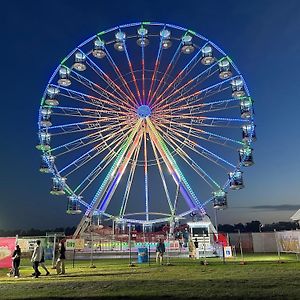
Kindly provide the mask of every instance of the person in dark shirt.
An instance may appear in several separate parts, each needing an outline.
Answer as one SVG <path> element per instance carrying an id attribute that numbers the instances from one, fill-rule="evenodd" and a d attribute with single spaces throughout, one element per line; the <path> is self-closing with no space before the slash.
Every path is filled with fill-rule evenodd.
<path id="1" fill-rule="evenodd" d="M 199 243 L 197 239 L 197 237 L 194 242 L 195 250 L 195 255 L 196 259 L 199 259 L 199 248 L 198 250 L 199 246 Z"/>
<path id="2" fill-rule="evenodd" d="M 163 262 L 163 258 L 165 251 L 165 245 L 163 241 L 161 240 L 163 239 L 159 239 L 159 240 L 156 246 L 156 263 L 160 262 L 161 265 Z"/>
<path id="3" fill-rule="evenodd" d="M 14 251 L 12 256 L 13 262 L 13 275 L 16 279 L 17 278 L 20 276 L 19 271 L 20 262 L 21 258 L 21 250 L 19 246 L 20 245 L 16 245 L 16 247 Z"/>
<path id="4" fill-rule="evenodd" d="M 60 275 L 65 274 L 65 261 L 66 257 L 65 254 L 66 250 L 64 242 L 64 240 L 62 240 L 59 245 L 59 254 L 56 265 L 57 274 Z"/>

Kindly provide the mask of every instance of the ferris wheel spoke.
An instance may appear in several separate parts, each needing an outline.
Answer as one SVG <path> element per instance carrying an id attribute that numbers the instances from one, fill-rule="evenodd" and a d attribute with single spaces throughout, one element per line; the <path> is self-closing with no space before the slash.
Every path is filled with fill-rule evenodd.
<path id="1" fill-rule="evenodd" d="M 61 145 L 60 145 L 50 149 L 52 153 L 57 151 L 61 149 L 66 149 L 66 154 L 68 151 L 72 151 L 77 149 L 77 147 L 85 146 L 86 145 L 85 141 L 93 138 L 96 136 L 101 135 L 103 138 L 103 133 L 97 131 L 71 141 Z M 125 129 L 126 130 L 131 125 L 126 125 L 122 130 L 123 134 Z M 120 132 L 119 128 L 116 128 L 116 131 Z"/>
<path id="2" fill-rule="evenodd" d="M 157 151 L 153 142 L 150 138 L 151 144 L 155 158 L 158 168 L 163 185 L 167 200 L 170 210 L 170 212 L 174 213 L 174 206 L 173 208 L 172 203 L 169 192 L 164 175 L 162 169 L 158 155 Z"/>
<path id="3" fill-rule="evenodd" d="M 76 187 L 75 192 L 78 192 L 78 195 L 82 195 L 90 186 L 99 176 L 109 165 L 116 157 L 119 152 L 117 151 L 115 152 L 110 152 L 105 158 L 106 162 L 104 160 L 104 159 L 98 164 L 96 168 L 94 168 L 90 174 L 84 179 L 82 183 Z M 104 166 L 100 166 L 104 163 L 105 162 Z"/>
<path id="4" fill-rule="evenodd" d="M 101 121 L 102 118 L 113 117 L 118 117 L 118 115 L 125 116 L 131 116 L 133 117 L 135 115 L 128 113 L 129 114 L 124 113 L 120 113 L 116 111 L 108 111 L 104 110 L 94 111 L 86 111 L 83 114 L 84 110 L 80 111 L 78 111 L 75 107 L 74 109 L 70 109 L 66 107 L 55 107 L 55 111 L 54 109 L 51 114 L 53 117 L 53 115 L 63 117 L 72 117 L 91 119 L 96 119 L 100 121 Z"/>
<path id="5" fill-rule="evenodd" d="M 197 65 L 201 58 L 201 52 L 203 48 L 208 44 L 206 43 L 192 58 L 186 65 L 176 76 L 170 84 L 165 88 L 163 92 L 158 95 L 156 99 L 153 103 L 153 107 L 155 105 L 162 99 L 166 92 L 170 91 L 169 90 L 172 86 L 177 87 L 185 76 L 187 76 L 193 68 Z M 200 58 L 199 56 L 200 54 Z"/>
<path id="6" fill-rule="evenodd" d="M 153 86 L 156 79 L 156 75 L 160 64 L 160 60 L 162 52 L 162 45 L 163 41 L 161 37 L 160 41 L 159 46 L 153 71 L 152 75 L 149 89 L 147 97 L 147 103 L 149 103 L 152 91 Z"/>
<path id="7" fill-rule="evenodd" d="M 89 89 L 90 90 L 102 97 L 111 105 L 115 105 L 116 104 L 114 100 L 118 101 L 118 103 L 120 106 L 124 105 L 128 106 L 129 105 L 120 98 L 114 94 L 103 88 L 89 79 L 82 75 L 76 72 L 72 69 L 70 76 L 70 77 Z"/>
<path id="8" fill-rule="evenodd" d="M 86 136 L 88 137 L 89 136 L 89 140 L 86 142 L 86 138 L 80 138 L 68 143 L 61 146 L 55 148 L 50 150 L 53 154 L 57 149 L 64 147 L 66 150 L 55 155 L 58 157 L 87 146 L 88 145 L 92 144 L 100 140 L 106 140 L 104 139 L 111 136 L 114 137 L 119 134 L 122 135 L 126 135 L 124 131 L 129 130 L 130 126 L 128 125 L 123 127 L 121 131 L 117 127 L 115 130 L 111 131 L 106 135 L 102 135 L 104 134 L 100 132 L 93 133 L 93 134 Z M 92 136 L 96 136 L 97 137 L 92 139 Z"/>
<path id="9" fill-rule="evenodd" d="M 124 43 L 124 49 L 126 56 L 127 60 L 131 75 L 132 79 L 133 82 L 135 87 L 137 96 L 139 100 L 138 101 L 140 106 L 142 103 L 142 101 L 140 91 L 137 83 L 136 76 L 135 76 L 132 64 L 127 48 L 126 43 Z"/>
<path id="10" fill-rule="evenodd" d="M 201 203 L 183 175 L 176 162 L 160 135 L 156 128 L 153 124 L 149 118 L 146 118 L 147 122 L 150 130 L 149 129 L 150 136 L 159 152 L 166 164 L 176 184 L 180 186 L 180 191 L 187 203 L 190 208 L 198 208 L 201 212 L 201 213 L 205 214 L 205 211 Z"/>
<path id="11" fill-rule="evenodd" d="M 211 93 L 219 93 L 219 92 L 224 90 L 223 85 L 236 78 L 237 76 L 231 78 L 223 80 L 215 84 L 203 89 L 197 91 L 193 93 L 186 96 L 182 97 L 186 92 L 180 94 L 179 98 L 174 98 L 170 99 L 171 103 L 172 106 L 177 105 L 183 101 L 190 101 L 190 105 L 198 101 L 203 99 L 203 96 L 204 97 L 208 97 Z M 163 105 L 159 104 L 160 109 L 163 109 L 169 106 L 171 104 L 166 103 Z M 202 98 L 198 96 L 201 95 L 203 94 Z M 229 88 L 229 86 L 228 85 L 225 89 Z M 168 99 L 164 98 L 164 101 Z M 154 106 L 152 110 L 155 110 Z"/>
<path id="12" fill-rule="evenodd" d="M 190 149 L 197 148 L 198 148 L 202 151 L 198 153 L 209 159 L 210 157 L 210 160 L 217 163 L 219 162 L 223 162 L 227 166 L 235 168 L 235 165 L 226 160 L 220 156 L 209 150 L 192 140 L 184 136 L 180 133 L 174 130 L 173 132 L 172 130 L 172 135 L 174 138 L 174 135 L 182 139 L 183 139 L 184 142 L 180 141 L 182 143 L 186 146 L 188 145 Z M 162 129 L 158 127 L 161 132 L 162 130 Z"/>
<path id="13" fill-rule="evenodd" d="M 50 131 L 54 129 L 61 130 L 58 132 L 52 133 L 50 134 L 54 136 L 57 135 L 67 134 L 86 131 L 91 130 L 97 130 L 100 132 L 104 132 L 111 129 L 119 126 L 120 127 L 120 129 L 123 124 L 128 124 L 134 122 L 134 120 L 132 119 L 128 119 L 127 117 L 121 118 L 112 118 L 106 117 L 108 118 L 103 118 L 99 120 L 81 122 L 58 125 L 52 126 L 47 129 L 50 130 Z M 124 121 L 121 120 L 123 119 Z"/>
<path id="14" fill-rule="evenodd" d="M 164 98 L 161 98 L 162 94 L 157 98 L 157 102 L 154 106 L 160 105 L 165 102 L 169 99 L 173 97 L 177 94 L 181 96 L 187 94 L 190 90 L 194 89 L 199 85 L 212 76 L 219 70 L 214 68 L 217 64 L 215 63 L 194 77 L 190 79 L 185 83 L 181 85 L 181 82 L 185 80 L 184 79 L 188 77 L 189 73 L 190 72 L 187 72 L 183 75 L 180 76 L 180 80 L 176 82 L 177 83 L 173 85 L 173 88 L 169 91 L 168 95 L 165 95 L 165 93 L 166 89 L 163 94 L 164 94 Z M 199 59 L 197 62 L 198 63 Z"/>
<path id="15" fill-rule="evenodd" d="M 173 139 L 168 139 L 163 136 L 164 139 L 167 144 L 184 160 L 200 177 L 212 188 L 220 188 L 220 185 L 202 168 L 182 149 L 180 147 Z"/>
<path id="16" fill-rule="evenodd" d="M 181 145 L 182 145 L 181 148 L 186 147 L 195 153 L 201 156 L 227 171 L 228 171 L 228 168 L 227 168 L 222 164 L 219 163 L 218 160 L 214 159 L 211 158 L 206 155 L 198 150 L 197 150 L 195 146 L 190 144 L 188 140 L 186 139 L 185 138 L 183 142 L 176 134 L 176 132 L 168 133 L 164 132 L 160 127 L 156 125 L 158 131 L 160 131 L 162 136 L 165 138 L 176 141 Z"/>
<path id="17" fill-rule="evenodd" d="M 121 147 L 121 150 L 107 174 L 98 190 L 97 191 L 92 200 L 89 207 L 85 213 L 85 215 L 82 219 L 78 227 L 77 231 L 80 231 L 82 227 L 85 223 L 87 217 L 91 217 L 93 213 L 98 207 L 110 183 L 118 174 L 116 176 L 116 172 L 120 165 L 128 149 L 140 127 L 141 123 L 140 119 L 135 125 L 133 129 L 127 139 L 126 139 Z"/>
<path id="18" fill-rule="evenodd" d="M 106 168 L 112 161 L 114 159 L 115 159 L 122 149 L 121 144 L 124 143 L 124 139 L 121 139 L 109 152 L 97 165 L 85 178 L 76 188 L 75 191 L 76 192 L 80 190 L 79 195 L 80 195 L 93 183 L 95 179 L 99 177 L 99 176 Z M 124 137 L 126 138 L 129 136 L 127 135 Z M 105 163 L 103 166 L 101 164 Z M 84 187 L 82 185 L 86 184 Z M 79 189 L 82 188 L 82 190 Z"/>
<path id="19" fill-rule="evenodd" d="M 79 194 L 80 195 L 93 183 L 95 179 L 99 177 L 99 176 L 106 168 L 118 154 L 121 150 L 121 145 L 128 136 L 129 132 L 127 135 L 123 136 L 117 138 L 115 142 L 110 144 L 110 147 L 112 147 L 109 151 L 93 169 L 83 180 L 75 189 L 74 192 Z M 90 159 L 97 158 L 97 156 L 101 154 L 101 152 L 94 154 L 94 156 Z M 112 145 L 115 144 L 114 146 Z"/>
<path id="20" fill-rule="evenodd" d="M 120 110 L 122 107 L 121 105 L 115 102 L 112 103 L 112 102 L 89 95 L 64 87 L 58 85 L 52 84 L 52 86 L 59 89 L 60 90 L 59 94 L 65 97 L 78 101 L 83 102 L 83 103 L 97 107 L 103 108 L 105 104 L 110 105 L 108 106 L 114 107 Z M 64 91 L 65 93 L 61 92 Z"/>
<path id="21" fill-rule="evenodd" d="M 65 173 L 65 177 L 68 177 L 73 173 L 81 168 L 86 164 L 96 158 L 102 153 L 107 150 L 120 140 L 122 141 L 120 142 L 124 141 L 125 137 L 124 136 L 120 136 L 110 143 L 104 143 L 106 144 L 98 149 L 97 150 L 95 154 L 91 153 L 87 156 L 81 159 L 75 163 L 73 165 L 74 168 L 70 170 L 66 175 Z"/>
<path id="22" fill-rule="evenodd" d="M 216 71 L 206 74 L 206 76 L 198 77 L 193 78 L 183 85 L 173 90 L 174 91 L 163 99 L 163 102 L 166 102 L 167 100 L 171 101 L 174 97 L 175 100 L 177 96 L 182 97 L 182 96 L 187 94 L 191 91 L 197 88 L 197 87 L 208 79 L 215 74 L 219 70 L 214 70 Z M 174 96 L 177 95 L 176 97 Z"/>
<path id="23" fill-rule="evenodd" d="M 73 148 L 75 151 L 76 147 L 77 147 L 81 145 L 85 145 L 84 141 L 87 140 L 89 140 L 96 136 L 102 134 L 98 132 L 94 132 L 94 133 L 89 134 L 71 141 L 55 147 L 51 148 L 51 151 L 52 153 L 57 151 L 61 149 L 66 149 L 66 151 L 73 151 Z"/>
<path id="24" fill-rule="evenodd" d="M 103 196 L 104 196 L 99 204 L 98 211 L 101 212 L 105 212 L 116 189 L 118 185 L 131 158 L 140 141 L 142 138 L 142 133 L 140 130 L 136 135 L 136 136 L 132 144 L 129 148 L 124 158 L 124 159 L 119 167 L 116 171 L 116 175 Z"/>
<path id="25" fill-rule="evenodd" d="M 119 218 L 124 218 L 124 214 L 125 214 L 128 201 L 130 193 L 133 180 L 137 164 L 138 156 L 140 151 L 142 139 L 140 139 L 140 141 L 138 145 L 135 150 L 133 157 L 132 164 L 130 169 L 129 174 L 127 181 L 127 183 L 125 188 L 125 192 L 123 196 L 121 207 L 119 213 Z"/>
<path id="26" fill-rule="evenodd" d="M 180 121 L 189 120 L 190 124 L 197 125 L 210 125 L 214 126 L 231 127 L 228 125 L 235 124 L 239 124 L 235 127 L 240 129 L 240 125 L 249 123 L 249 120 L 244 119 L 240 118 L 236 118 L 216 117 L 207 117 L 196 115 L 198 116 L 190 115 L 170 115 L 166 114 L 162 115 L 156 116 L 155 115 L 155 119 L 160 120 L 162 119 L 169 120 L 169 119 L 178 121 L 179 125 Z"/>
<path id="27" fill-rule="evenodd" d="M 242 100 L 248 98 L 246 97 L 243 97 L 239 98 L 233 98 L 215 101 L 200 103 L 195 104 L 191 103 L 174 107 L 170 107 L 162 111 L 172 113 L 181 113 L 181 111 L 189 110 L 189 114 L 193 114 L 197 113 L 202 114 L 204 110 L 202 110 L 202 108 L 206 108 L 206 112 L 210 111 L 214 111 L 214 109 L 219 109 L 224 110 L 230 108 L 235 108 L 240 106 L 235 102 L 239 102 Z M 158 114 L 162 112 L 161 108 L 154 111 Z M 203 96 L 201 100 L 204 100 Z M 196 100 L 199 102 L 200 99 Z"/>
<path id="28" fill-rule="evenodd" d="M 142 68 L 142 102 L 145 106 L 146 103 L 145 100 L 146 102 L 145 95 L 145 48 L 143 44 L 141 48 L 142 54 L 142 58 L 141 62 Z"/>
<path id="29" fill-rule="evenodd" d="M 176 58 L 180 55 L 181 45 L 182 47 L 182 43 L 181 41 L 175 52 L 169 64 L 168 64 L 166 69 L 163 75 L 159 81 L 157 86 L 153 93 L 152 94 L 148 103 L 149 106 L 151 106 L 151 104 L 161 85 L 163 83 L 166 76 L 170 70 L 176 60 Z"/>
<path id="30" fill-rule="evenodd" d="M 99 65 L 94 62 L 90 57 L 91 56 L 86 55 L 87 59 L 87 65 L 104 81 L 112 90 L 114 92 L 118 95 L 118 98 L 121 102 L 121 99 L 123 104 L 129 108 L 131 108 L 131 106 L 125 101 L 123 101 L 122 99 L 126 98 L 129 102 L 132 102 L 132 99 L 115 83 L 99 66 Z M 82 53 L 84 53 L 83 52 L 79 49 Z M 131 103 L 134 104 L 136 103 Z"/>
<path id="31" fill-rule="evenodd" d="M 191 97 L 184 97 L 183 99 L 187 104 L 178 103 L 174 101 L 170 102 L 170 104 L 163 107 L 159 107 L 155 109 L 155 113 L 168 112 L 172 113 L 178 111 L 184 110 L 188 110 L 189 114 L 198 113 L 200 112 L 200 107 L 210 106 L 210 109 L 217 107 L 228 107 L 228 103 L 239 100 L 238 99 L 226 100 L 213 101 L 209 102 L 204 102 L 204 100 L 217 95 L 225 91 L 231 87 L 219 85 L 198 94 Z M 182 101 L 182 98 L 178 99 Z M 177 104 L 175 105 L 172 104 Z"/>
<path id="32" fill-rule="evenodd" d="M 119 135 L 119 139 L 124 137 L 122 136 L 125 136 L 119 132 L 114 133 L 116 134 L 109 135 L 98 144 L 77 158 L 67 165 L 61 169 L 59 171 L 60 174 L 71 167 L 74 166 L 77 168 L 79 164 L 83 164 L 90 160 L 89 159 L 95 157 L 92 155 L 97 155 L 101 153 L 118 141 L 118 138 L 117 138 L 109 144 L 107 142 Z M 70 175 L 70 171 L 67 175 L 64 176 L 66 176 Z M 92 153 L 95 152 L 94 154 Z"/>
<path id="33" fill-rule="evenodd" d="M 158 124 L 163 127 L 167 130 L 171 130 L 169 129 L 171 128 L 163 124 L 167 123 L 171 125 L 172 129 L 176 130 L 199 139 L 203 139 L 209 142 L 215 143 L 220 145 L 225 146 L 227 142 L 228 142 L 239 145 L 243 145 L 245 144 L 241 141 L 229 138 L 222 135 L 216 134 L 202 129 L 196 128 L 192 126 L 188 123 L 181 123 L 170 121 L 166 121 L 165 123 L 162 119 Z M 203 136 L 199 135 L 199 133 L 209 137 L 205 138 Z M 188 130 L 189 131 L 185 131 L 181 129 L 184 128 Z M 218 142 L 221 139 L 222 143 Z"/>
<path id="34" fill-rule="evenodd" d="M 144 148 L 144 173 L 145 191 L 145 207 L 146 217 L 146 221 L 149 221 L 149 198 L 148 181 L 148 171 L 147 154 L 147 142 L 146 131 L 146 127 L 143 134 Z M 144 125 L 146 126 L 146 124 Z"/>
<path id="35" fill-rule="evenodd" d="M 116 64 L 114 60 L 107 49 L 106 50 L 106 55 L 108 59 L 108 60 L 113 68 L 116 74 L 121 81 L 124 86 L 129 94 L 128 96 L 131 100 L 132 103 L 135 108 L 139 106 L 139 104 L 137 100 L 124 77 L 121 72 L 117 65 Z"/>

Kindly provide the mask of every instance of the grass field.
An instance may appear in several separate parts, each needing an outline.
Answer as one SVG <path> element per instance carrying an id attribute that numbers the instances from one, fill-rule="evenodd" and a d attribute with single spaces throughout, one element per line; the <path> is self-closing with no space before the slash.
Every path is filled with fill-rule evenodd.
<path id="1" fill-rule="evenodd" d="M 0 270 L 0 299 L 7 299 L 99 299 L 158 299 L 162 298 L 175 299 L 300 299 L 300 263 L 296 259 L 296 255 L 288 255 L 281 257 L 283 263 L 278 263 L 276 255 L 252 255 L 245 257 L 246 265 L 241 265 L 239 259 L 230 261 L 225 264 L 219 259 L 208 259 L 209 265 L 201 265 L 199 261 L 191 261 L 187 259 L 171 259 L 171 265 L 158 266 L 154 263 L 138 265 L 132 267 L 128 267 L 128 260 L 122 259 L 111 260 L 105 259 L 95 261 L 96 268 L 90 268 L 90 261 L 76 261 L 74 269 L 71 262 L 67 263 L 67 274 L 59 276 L 52 270 L 53 275 L 37 278 L 31 278 L 32 269 L 28 260 L 22 260 L 21 277 L 17 279 L 6 277 L 7 270 Z"/>

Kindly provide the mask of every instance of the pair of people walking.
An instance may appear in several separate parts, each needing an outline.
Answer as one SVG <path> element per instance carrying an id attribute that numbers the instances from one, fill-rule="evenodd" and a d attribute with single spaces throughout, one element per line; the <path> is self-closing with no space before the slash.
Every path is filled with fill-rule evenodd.
<path id="1" fill-rule="evenodd" d="M 38 278 L 41 274 L 41 272 L 39 270 L 39 266 L 41 266 L 46 272 L 46 276 L 50 274 L 50 273 L 46 267 L 45 264 L 45 256 L 44 249 L 41 245 L 41 241 L 37 239 L 36 244 L 32 256 L 31 261 L 33 264 L 34 273 L 32 275 L 36 278 Z"/>
<path id="2" fill-rule="evenodd" d="M 40 240 L 37 240 L 31 260 L 33 264 L 34 273 L 32 275 L 36 278 L 37 278 L 42 274 L 39 270 L 39 266 L 41 266 L 46 272 L 46 276 L 50 274 L 48 270 L 45 265 L 45 255 L 44 250 L 41 244 Z M 56 262 L 56 266 L 57 274 L 61 275 L 66 273 L 65 272 L 65 261 L 66 257 L 65 255 L 66 249 L 63 240 L 59 245 L 59 253 L 58 258 Z"/>

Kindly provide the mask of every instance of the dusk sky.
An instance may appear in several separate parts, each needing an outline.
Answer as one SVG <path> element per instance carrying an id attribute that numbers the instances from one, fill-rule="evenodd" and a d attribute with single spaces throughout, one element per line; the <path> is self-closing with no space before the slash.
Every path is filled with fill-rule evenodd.
<path id="1" fill-rule="evenodd" d="M 41 174 L 38 170 L 40 162 L 40 153 L 36 150 L 38 113 L 41 97 L 50 76 L 61 60 L 82 41 L 98 32 L 121 24 L 140 21 L 155 21 L 176 24 L 196 31 L 214 42 L 232 57 L 245 78 L 254 100 L 255 117 L 257 140 L 253 146 L 255 165 L 244 170 L 245 189 L 235 192 L 229 191 L 229 208 L 219 213 L 219 223 L 243 223 L 253 220 L 259 220 L 263 223 L 289 221 L 292 214 L 300 208 L 299 192 L 300 162 L 298 157 L 300 121 L 299 117 L 300 105 L 299 73 L 300 65 L 300 2 L 296 0 L 282 1 L 260 0 L 250 1 L 118 1 L 5 1 L 1 7 L 1 67 L 1 162 L 0 229 L 54 228 L 64 226 L 76 226 L 79 219 L 65 214 L 65 199 L 55 198 L 49 194 L 51 183 L 50 178 Z"/>

